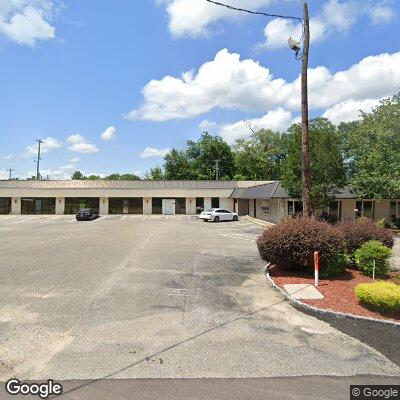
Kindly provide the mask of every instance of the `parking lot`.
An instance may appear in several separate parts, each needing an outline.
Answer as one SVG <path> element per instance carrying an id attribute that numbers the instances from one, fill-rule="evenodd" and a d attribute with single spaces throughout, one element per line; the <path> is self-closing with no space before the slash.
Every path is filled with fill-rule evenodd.
<path id="1" fill-rule="evenodd" d="M 377 351 L 331 327 L 326 323 L 295 310 L 267 285 L 255 243 L 263 228 L 246 221 L 215 223 L 204 223 L 193 216 L 133 215 L 102 217 L 94 221 L 77 222 L 73 216 L 28 216 L 0 216 L 0 264 L 2 280 L 0 287 L 0 376 L 2 381 L 13 375 L 23 379 L 46 379 L 146 378 L 261 377 L 311 375 L 336 375 L 343 376 L 360 374 L 396 375 L 400 369 Z"/>

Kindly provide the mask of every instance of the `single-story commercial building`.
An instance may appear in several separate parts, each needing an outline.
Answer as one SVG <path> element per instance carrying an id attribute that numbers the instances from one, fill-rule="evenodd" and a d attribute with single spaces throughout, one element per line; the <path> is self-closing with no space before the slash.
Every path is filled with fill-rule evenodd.
<path id="1" fill-rule="evenodd" d="M 278 223 L 284 218 L 302 211 L 302 204 L 301 200 L 291 198 L 283 187 L 279 181 L 274 181 L 242 188 L 236 188 L 231 195 L 241 214 L 245 214 L 274 223 Z M 335 200 L 322 212 L 336 220 L 354 219 L 361 216 L 370 217 L 377 220 L 384 218 L 387 220 L 392 220 L 400 218 L 400 199 L 386 199 L 378 201 L 366 199 L 360 199 L 355 192 L 348 187 L 345 187 L 336 194 Z"/>
<path id="2" fill-rule="evenodd" d="M 279 181 L 178 181 L 150 180 L 130 181 L 88 180 L 29 180 L 25 181 L 15 180 L 2 180 L 0 184 L 0 214 L 74 214 L 81 208 L 88 207 L 98 209 L 101 215 L 110 214 L 185 214 L 194 215 L 204 209 L 215 208 L 224 208 L 242 215 L 248 215 L 271 222 L 277 223 L 287 216 L 302 212 L 302 201 L 289 196 Z M 400 219 L 400 199 L 375 201 L 366 199 L 360 200 L 351 189 L 345 188 L 337 194 L 335 199 L 324 212 L 336 220 L 351 219 L 357 216 L 366 216 L 378 219 Z"/>
<path id="3" fill-rule="evenodd" d="M 221 207 L 233 211 L 235 206 L 235 201 L 231 196 L 234 189 L 241 189 L 265 183 L 267 181 L 170 181 L 142 180 L 138 181 L 80 180 L 2 180 L 0 184 L 0 214 L 74 214 L 81 208 L 88 207 L 98 209 L 101 215 L 114 214 L 195 214 L 204 209 Z"/>

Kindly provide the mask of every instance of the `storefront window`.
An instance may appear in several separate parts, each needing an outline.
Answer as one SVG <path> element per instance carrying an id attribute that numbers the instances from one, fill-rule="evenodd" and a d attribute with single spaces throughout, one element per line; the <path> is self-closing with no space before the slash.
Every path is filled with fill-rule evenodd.
<path id="1" fill-rule="evenodd" d="M 109 214 L 143 214 L 143 198 L 109 198 Z"/>
<path id="2" fill-rule="evenodd" d="M 220 204 L 219 206 L 219 198 L 217 197 L 218 198 L 213 197 L 212 199 L 211 197 L 211 208 L 219 208 Z"/>
<path id="3" fill-rule="evenodd" d="M 21 198 L 21 214 L 55 214 L 55 198 Z"/>
<path id="4" fill-rule="evenodd" d="M 176 198 L 175 201 L 175 213 L 178 214 L 186 214 L 186 198 Z"/>
<path id="5" fill-rule="evenodd" d="M 154 198 L 153 196 L 152 201 L 152 214 L 162 214 L 162 198 Z"/>
<path id="6" fill-rule="evenodd" d="M 400 217 L 400 211 L 399 206 L 400 208 L 400 202 L 395 201 L 391 201 L 390 204 L 390 219 L 393 220 L 394 220 Z"/>
<path id="7" fill-rule="evenodd" d="M 327 220 L 331 222 L 335 222 L 340 220 L 341 218 L 341 202 L 339 201 L 332 201 L 325 209 L 323 213 L 323 217 L 325 216 Z"/>
<path id="8" fill-rule="evenodd" d="M 4 198 L 0 198 L 0 214 L 9 214 L 11 211 L 11 198 L 6 198 L 2 197 Z"/>
<path id="9" fill-rule="evenodd" d="M 303 209 L 302 201 L 296 200 L 289 200 L 288 203 L 288 215 L 298 215 L 302 213 Z"/>
<path id="10" fill-rule="evenodd" d="M 143 198 L 130 198 L 129 201 L 129 214 L 143 214 Z"/>
<path id="11" fill-rule="evenodd" d="M 98 212 L 99 208 L 99 198 L 90 197 L 88 198 L 65 198 L 65 214 L 76 214 L 80 209 L 85 208 L 91 208 Z"/>
<path id="12" fill-rule="evenodd" d="M 374 216 L 374 202 L 372 201 L 367 200 L 363 200 L 361 201 L 357 201 L 356 204 L 356 210 L 357 208 L 356 215 L 358 217 L 364 217 L 373 218 Z"/>
<path id="13" fill-rule="evenodd" d="M 203 210 L 204 212 L 204 197 L 200 197 L 202 198 L 196 198 L 196 214 L 200 214 Z"/>

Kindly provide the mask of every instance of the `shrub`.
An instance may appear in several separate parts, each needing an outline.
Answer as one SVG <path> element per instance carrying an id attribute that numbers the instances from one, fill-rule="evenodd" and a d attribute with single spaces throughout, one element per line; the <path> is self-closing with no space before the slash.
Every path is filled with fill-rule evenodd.
<path id="1" fill-rule="evenodd" d="M 375 240 L 379 241 L 389 248 L 393 247 L 394 240 L 393 239 L 393 234 L 388 230 L 377 225 L 372 219 L 367 218 L 363 218 L 358 220 L 347 220 L 339 223 L 337 226 L 343 236 L 346 243 L 346 248 L 349 255 L 353 256 L 355 251 L 368 241 Z"/>
<path id="2" fill-rule="evenodd" d="M 390 282 L 383 282 L 382 281 L 378 282 L 358 284 L 355 289 L 356 295 L 359 301 L 368 306 L 377 310 L 393 312 L 400 311 L 400 286 Z"/>
<path id="3" fill-rule="evenodd" d="M 389 259 L 391 255 L 391 249 L 383 245 L 380 241 L 373 241 L 375 240 L 364 243 L 355 253 L 355 260 L 356 264 L 363 273 L 364 275 L 371 276 L 373 275 L 373 270 L 374 262 L 375 260 L 375 276 L 384 276 L 388 272 L 389 266 Z"/>
<path id="4" fill-rule="evenodd" d="M 351 264 L 351 260 L 345 252 L 337 252 L 336 254 L 332 255 L 327 264 L 320 272 L 321 278 L 330 278 L 335 277 L 339 275 L 344 271 L 347 266 Z"/>
<path id="5" fill-rule="evenodd" d="M 337 228 L 326 223 L 312 218 L 298 217 L 299 218 L 288 219 L 281 223 L 265 231 L 260 237 L 257 242 L 259 252 L 262 259 L 282 267 L 312 271 L 314 267 L 314 251 L 319 251 L 320 255 L 320 262 L 321 274 L 325 273 L 325 269 L 330 265 L 330 269 L 328 273 L 335 269 L 341 269 L 344 262 L 345 244 L 343 238 Z"/>

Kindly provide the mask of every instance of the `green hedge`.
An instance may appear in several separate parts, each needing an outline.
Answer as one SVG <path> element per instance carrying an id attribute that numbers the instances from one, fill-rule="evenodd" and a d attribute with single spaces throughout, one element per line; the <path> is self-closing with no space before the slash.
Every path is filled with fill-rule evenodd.
<path id="1" fill-rule="evenodd" d="M 355 289 L 356 296 L 360 302 L 370 307 L 379 311 L 394 312 L 400 311 L 400 285 L 396 285 L 395 283 L 379 281 L 379 282 L 358 284 Z"/>

